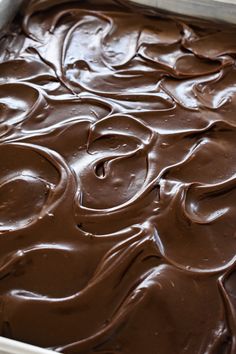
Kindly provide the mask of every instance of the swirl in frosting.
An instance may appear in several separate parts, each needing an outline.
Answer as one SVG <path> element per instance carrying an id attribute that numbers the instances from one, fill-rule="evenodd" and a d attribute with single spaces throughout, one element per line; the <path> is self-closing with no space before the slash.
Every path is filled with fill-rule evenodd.
<path id="1" fill-rule="evenodd" d="M 16 19 L 8 33 L 0 40 L 0 335 L 67 354 L 236 354 L 236 119 L 236 27 L 230 25 L 173 16 L 118 0 L 32 0 Z"/>

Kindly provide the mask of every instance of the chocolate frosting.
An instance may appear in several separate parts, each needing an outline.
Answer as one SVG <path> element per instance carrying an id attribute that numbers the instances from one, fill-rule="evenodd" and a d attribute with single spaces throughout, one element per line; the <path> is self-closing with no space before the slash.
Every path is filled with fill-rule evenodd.
<path id="1" fill-rule="evenodd" d="M 16 19 L 9 33 L 0 39 L 0 335 L 69 354 L 236 354 L 236 64 L 236 28 L 228 25 L 166 15 L 119 1 L 92 1 L 40 0 L 29 2 L 22 15 Z"/>

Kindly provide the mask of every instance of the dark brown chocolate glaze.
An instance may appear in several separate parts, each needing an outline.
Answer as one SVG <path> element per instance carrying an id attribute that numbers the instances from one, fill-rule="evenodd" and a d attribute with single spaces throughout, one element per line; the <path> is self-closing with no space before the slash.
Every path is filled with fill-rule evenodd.
<path id="1" fill-rule="evenodd" d="M 165 16 L 116 1 L 41 1 L 29 1 L 23 17 L 16 20 L 10 32 L 0 41 L 0 331 L 0 335 L 70 354 L 236 354 L 236 44 L 236 29 L 232 26 L 209 22 Z"/>

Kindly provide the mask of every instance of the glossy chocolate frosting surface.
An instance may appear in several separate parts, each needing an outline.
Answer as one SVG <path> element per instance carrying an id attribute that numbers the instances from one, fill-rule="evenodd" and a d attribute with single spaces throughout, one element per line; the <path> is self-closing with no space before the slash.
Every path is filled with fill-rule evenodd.
<path id="1" fill-rule="evenodd" d="M 28 1 L 23 14 L 16 19 L 9 33 L 0 39 L 0 335 L 69 354 L 236 354 L 236 56 L 236 30 L 233 26 L 165 15 L 124 2 L 104 0 L 66 1 Z"/>

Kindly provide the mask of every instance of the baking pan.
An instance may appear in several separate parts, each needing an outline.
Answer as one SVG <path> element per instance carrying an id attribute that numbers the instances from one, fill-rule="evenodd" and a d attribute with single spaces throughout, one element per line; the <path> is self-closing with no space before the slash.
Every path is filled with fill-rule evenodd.
<path id="1" fill-rule="evenodd" d="M 0 337 L 0 354 L 55 354 L 55 352 L 37 347 L 27 344 L 12 340 L 6 338 Z"/>
<path id="2" fill-rule="evenodd" d="M 197 17 L 204 19 L 210 19 L 222 21 L 231 23 L 236 24 L 236 0 L 133 0 L 133 2 L 143 5 L 147 5 L 161 9 L 161 10 L 173 12 L 177 14 L 192 16 Z"/>
<path id="3" fill-rule="evenodd" d="M 201 18 L 205 18 L 225 21 L 236 24 L 236 0 L 164 0 L 135 0 L 134 3 L 141 5 L 148 5 L 159 8 L 159 9 L 172 12 L 183 15 L 188 15 Z M 55 352 L 30 345 L 9 339 L 0 337 L 0 354 L 55 354 Z M 0 0 L 0 35 L 4 34 L 6 28 L 17 12 L 23 0 Z"/>
<path id="4" fill-rule="evenodd" d="M 22 0 L 0 0 L 0 34 L 2 35 L 7 27 L 7 26 L 16 14 L 19 8 L 22 3 Z"/>

